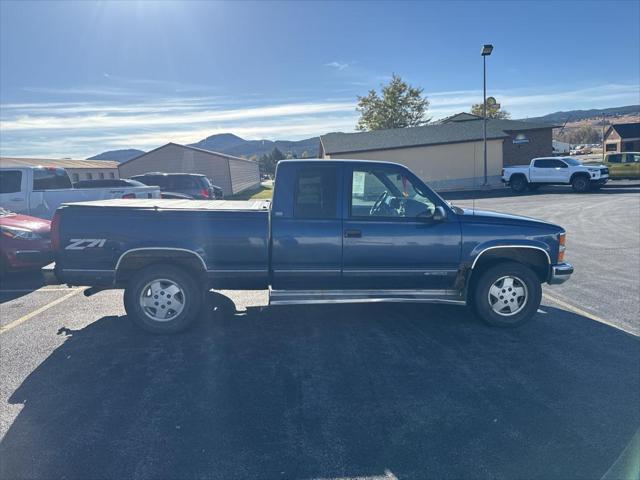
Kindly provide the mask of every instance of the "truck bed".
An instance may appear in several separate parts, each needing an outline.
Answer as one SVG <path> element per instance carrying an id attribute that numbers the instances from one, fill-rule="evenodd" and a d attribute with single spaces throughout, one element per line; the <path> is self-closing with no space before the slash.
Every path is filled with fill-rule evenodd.
<path id="1" fill-rule="evenodd" d="M 133 257 L 156 257 L 159 263 L 167 251 L 170 258 L 177 250 L 196 260 L 213 282 L 243 288 L 265 288 L 268 280 L 269 211 L 270 201 L 188 200 L 158 199 L 114 199 L 65 204 L 58 211 L 61 249 L 56 253 L 56 273 L 66 283 L 82 285 L 89 279 L 96 285 L 113 284 L 116 280 L 115 271 Z"/>

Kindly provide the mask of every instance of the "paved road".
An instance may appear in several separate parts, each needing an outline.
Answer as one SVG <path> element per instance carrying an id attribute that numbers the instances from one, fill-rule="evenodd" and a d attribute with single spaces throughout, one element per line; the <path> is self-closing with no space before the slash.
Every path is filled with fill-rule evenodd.
<path id="1" fill-rule="evenodd" d="M 524 198 L 483 198 L 475 206 L 535 215 L 562 223 L 569 232 L 568 258 L 576 264 L 575 284 L 545 289 L 564 306 L 546 298 L 536 321 L 514 331 L 495 330 L 478 323 L 465 308 L 421 305 L 361 305 L 244 309 L 267 301 L 263 291 L 231 294 L 240 312 L 222 317 L 212 310 L 192 332 L 172 337 L 149 336 L 136 330 L 125 318 L 119 291 L 103 292 L 87 300 L 79 291 L 49 287 L 29 293 L 38 283 L 30 276 L 15 278 L 2 286 L 0 340 L 0 478 L 351 478 L 599 478 L 609 469 L 640 426 L 640 351 L 637 337 L 592 319 L 596 318 L 636 332 L 639 284 L 637 270 L 640 228 L 640 193 L 634 190 L 578 196 L 555 190 Z"/>

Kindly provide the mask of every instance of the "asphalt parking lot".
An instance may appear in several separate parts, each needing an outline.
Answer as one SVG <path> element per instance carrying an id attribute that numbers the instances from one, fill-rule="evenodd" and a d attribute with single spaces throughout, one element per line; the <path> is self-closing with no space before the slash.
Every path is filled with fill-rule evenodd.
<path id="1" fill-rule="evenodd" d="M 502 331 L 483 326 L 461 307 L 404 304 L 245 308 L 266 303 L 265 292 L 227 292 L 239 311 L 225 316 L 212 311 L 189 333 L 169 337 L 150 336 L 135 329 L 124 316 L 121 291 L 107 291 L 86 299 L 78 288 L 39 287 L 37 276 L 24 275 L 10 278 L 0 287 L 0 478 L 138 478 L 416 478 L 599 478 L 616 470 L 614 465 L 640 427 L 640 187 L 624 184 L 581 196 L 563 188 L 550 188 L 516 198 L 507 192 L 487 192 L 474 202 L 476 207 L 533 216 L 558 223 L 568 230 L 567 258 L 577 270 L 568 284 L 545 288 L 545 298 L 536 319 L 518 330 Z M 455 204 L 471 206 L 470 194 L 447 194 Z"/>

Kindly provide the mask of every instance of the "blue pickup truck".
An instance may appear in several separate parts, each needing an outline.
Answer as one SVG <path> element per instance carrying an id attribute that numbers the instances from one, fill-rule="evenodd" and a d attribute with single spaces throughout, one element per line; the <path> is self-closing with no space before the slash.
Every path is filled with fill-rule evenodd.
<path id="1" fill-rule="evenodd" d="M 561 227 L 538 220 L 500 213 L 463 209 L 450 205 L 403 165 L 384 162 L 340 160 L 291 160 L 278 163 L 273 201 L 202 201 L 149 199 L 109 200 L 62 205 L 57 211 L 52 222 L 52 241 L 56 262 L 47 269 L 60 283 L 91 286 L 88 295 L 107 288 L 125 288 L 124 301 L 128 317 L 144 329 L 158 334 L 182 331 L 196 319 L 209 289 L 269 289 L 269 304 L 296 304 L 362 302 L 424 302 L 466 305 L 489 325 L 508 327 L 519 325 L 533 317 L 541 302 L 541 283 L 557 284 L 568 280 L 574 269 L 564 261 L 565 232 Z"/>

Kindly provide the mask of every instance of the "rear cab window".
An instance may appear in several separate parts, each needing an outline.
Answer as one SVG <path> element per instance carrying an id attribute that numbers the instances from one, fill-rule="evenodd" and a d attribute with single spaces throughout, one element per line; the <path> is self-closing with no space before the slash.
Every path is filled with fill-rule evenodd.
<path id="1" fill-rule="evenodd" d="M 9 193 L 15 193 L 21 191 L 22 176 L 22 172 L 18 170 L 4 170 L 0 172 L 0 194 Z"/>
<path id="2" fill-rule="evenodd" d="M 311 167 L 299 169 L 296 175 L 295 186 L 293 215 L 295 218 L 316 219 L 333 219 L 338 218 L 337 205 L 337 196 L 338 192 L 337 183 L 337 170 L 333 167 Z"/>
<path id="3" fill-rule="evenodd" d="M 33 191 L 39 191 L 61 189 L 68 189 L 72 188 L 72 183 L 65 170 L 61 168 L 46 167 L 42 168 L 33 168 Z"/>

